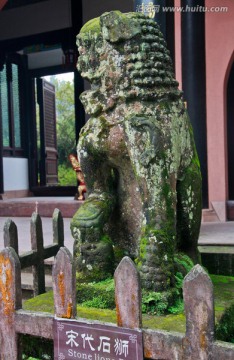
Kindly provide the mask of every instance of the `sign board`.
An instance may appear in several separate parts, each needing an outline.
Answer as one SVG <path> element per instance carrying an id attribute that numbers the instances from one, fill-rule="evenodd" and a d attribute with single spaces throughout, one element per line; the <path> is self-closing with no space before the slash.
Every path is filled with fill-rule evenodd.
<path id="1" fill-rule="evenodd" d="M 143 355 L 142 332 L 140 331 L 113 326 L 97 324 L 89 324 L 80 322 L 76 320 L 56 319 L 54 321 L 54 359 L 57 360 L 76 359 L 95 360 L 143 360 Z"/>

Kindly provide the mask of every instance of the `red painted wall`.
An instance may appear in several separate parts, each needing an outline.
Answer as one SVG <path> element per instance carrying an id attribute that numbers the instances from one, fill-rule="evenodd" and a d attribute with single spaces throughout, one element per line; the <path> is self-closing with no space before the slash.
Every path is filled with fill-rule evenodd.
<path id="1" fill-rule="evenodd" d="M 174 15 L 175 17 L 175 72 L 176 78 L 179 83 L 179 86 L 181 90 L 182 88 L 182 68 L 181 49 L 181 14 L 179 11 L 175 11 Z M 179 0 L 175 0 L 174 5 L 180 7 L 181 5 L 181 1 Z"/>
<path id="2" fill-rule="evenodd" d="M 234 0 L 206 0 L 206 5 L 208 8 L 213 7 L 227 7 L 227 12 L 207 12 L 206 15 L 206 76 L 206 89 L 207 93 L 206 97 L 207 105 L 207 139 L 208 161 L 208 177 L 209 199 L 210 205 L 213 205 L 219 216 L 220 220 L 226 220 L 226 201 L 228 196 L 227 155 L 226 130 L 226 87 L 230 69 L 234 58 Z"/>

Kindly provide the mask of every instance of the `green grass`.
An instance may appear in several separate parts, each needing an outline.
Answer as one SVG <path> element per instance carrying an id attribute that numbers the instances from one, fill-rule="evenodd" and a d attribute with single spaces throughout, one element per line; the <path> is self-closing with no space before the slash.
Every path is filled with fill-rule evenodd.
<path id="1" fill-rule="evenodd" d="M 184 314 L 172 315 L 159 316 L 143 314 L 143 326 L 146 328 L 159 329 L 184 332 L 185 330 L 185 318 Z M 82 305 L 77 305 L 77 315 L 79 318 L 83 318 L 91 320 L 96 320 L 104 322 L 116 323 L 116 314 L 115 310 L 103 309 L 91 308 L 85 307 Z M 24 310 L 29 310 L 34 312 L 39 311 L 49 313 L 53 313 L 54 309 L 53 300 L 53 295 L 52 291 L 47 292 L 47 293 L 40 295 L 35 298 L 25 301 L 24 306 Z"/>
<path id="2" fill-rule="evenodd" d="M 210 275 L 212 281 L 214 286 L 214 290 L 215 310 L 216 320 L 218 319 L 219 320 L 224 310 L 231 305 L 234 301 L 234 277 L 218 275 Z"/>

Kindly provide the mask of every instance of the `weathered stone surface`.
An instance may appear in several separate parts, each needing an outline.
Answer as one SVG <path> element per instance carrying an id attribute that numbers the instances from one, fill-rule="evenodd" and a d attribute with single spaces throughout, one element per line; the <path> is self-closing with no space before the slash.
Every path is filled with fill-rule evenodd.
<path id="1" fill-rule="evenodd" d="M 4 225 L 4 247 L 12 247 L 18 255 L 18 232 L 16 224 L 10 219 L 7 219 L 7 220 Z"/>
<path id="2" fill-rule="evenodd" d="M 128 257 L 124 257 L 117 268 L 114 275 L 115 283 L 115 297 L 117 317 L 117 325 L 123 327 L 134 329 L 143 327 L 142 326 L 141 297 L 141 291 L 139 274 L 132 260 Z"/>
<path id="3" fill-rule="evenodd" d="M 13 248 L 8 247 L 1 251 L 0 256 L 0 353 L 1 351 L 0 358 L 3 360 L 11 359 L 12 360 L 16 360 L 20 359 L 19 354 L 17 333 L 16 335 L 15 330 L 15 311 L 22 307 L 21 281 L 20 270 L 20 263 L 18 257 Z"/>
<path id="4" fill-rule="evenodd" d="M 186 320 L 186 335 L 183 341 L 183 343 L 185 354 L 185 359 L 190 360 L 196 359 L 207 360 L 213 359 L 214 326 L 214 308 L 213 285 L 208 275 L 200 265 L 196 265 L 184 279 L 184 296 Z"/>
<path id="5" fill-rule="evenodd" d="M 178 84 L 174 78 L 171 59 L 162 35 L 157 24 L 142 14 L 134 13 L 123 14 L 114 10 L 88 22 L 77 37 L 79 50 L 78 70 L 91 84 L 91 90 L 86 91 L 80 96 L 86 110 L 91 116 L 81 132 L 78 145 L 78 155 L 85 178 L 89 196 L 73 218 L 71 226 L 75 241 L 75 255 L 80 257 L 88 267 L 88 259 L 82 252 L 82 243 L 98 243 L 107 235 L 111 240 L 119 257 L 128 255 L 135 260 L 141 272 L 141 277 L 144 288 L 155 290 L 166 290 L 174 284 L 174 254 L 179 251 L 185 252 L 197 262 L 197 241 L 199 232 L 201 215 L 201 175 L 190 122 Z"/>
<path id="6" fill-rule="evenodd" d="M 212 360 L 232 360 L 234 357 L 234 344 L 217 341 L 216 341 L 213 346 L 213 355 Z"/>
<path id="7" fill-rule="evenodd" d="M 35 313 L 30 311 L 22 310 L 23 309 L 16 311 L 15 318 L 15 331 L 18 333 L 23 334 L 27 334 L 48 339 L 53 339 L 54 334 L 53 327 L 54 316 L 52 314 L 44 313 Z"/>
<path id="8" fill-rule="evenodd" d="M 59 247 L 63 247 L 64 245 L 64 223 L 62 215 L 60 210 L 59 209 L 55 209 L 53 213 L 53 243 L 59 245 Z"/>
<path id="9" fill-rule="evenodd" d="M 40 215 L 38 213 L 34 212 L 32 215 L 30 224 L 31 242 L 32 251 L 35 251 L 37 254 L 37 263 L 32 266 L 34 296 L 41 294 L 45 292 L 45 281 L 44 258 L 44 244 L 42 227 L 42 223 Z"/>
<path id="10" fill-rule="evenodd" d="M 182 343 L 183 335 L 178 333 L 169 333 L 165 331 L 157 330 L 150 330 L 148 329 L 143 331 L 144 353 L 144 359 L 171 360 L 183 360 L 183 352 Z"/>
<path id="11" fill-rule="evenodd" d="M 52 271 L 53 285 L 54 298 L 55 316 L 63 318 L 74 318 L 76 315 L 76 297 L 75 274 L 75 269 L 73 261 L 72 256 L 69 251 L 66 247 L 62 247 L 56 256 Z"/>

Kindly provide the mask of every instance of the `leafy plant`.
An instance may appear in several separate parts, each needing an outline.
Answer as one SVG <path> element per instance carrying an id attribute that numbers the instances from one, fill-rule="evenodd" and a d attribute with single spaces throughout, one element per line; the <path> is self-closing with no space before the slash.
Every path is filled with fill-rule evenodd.
<path id="1" fill-rule="evenodd" d="M 142 311 L 143 313 L 154 314 L 160 315 L 164 313 L 168 307 L 168 298 L 166 293 L 153 292 L 149 292 L 143 291 L 142 298 Z"/>
<path id="2" fill-rule="evenodd" d="M 234 343 L 234 303 L 226 309 L 220 319 L 220 320 L 216 326 L 216 339 L 224 341 Z"/>
<path id="3" fill-rule="evenodd" d="M 75 186 L 77 185 L 76 172 L 72 169 L 71 165 L 70 167 L 68 167 L 65 165 L 59 165 L 58 168 L 58 173 L 59 185 L 64 186 Z"/>
<path id="4" fill-rule="evenodd" d="M 183 312 L 183 301 L 180 292 L 175 288 L 170 289 L 170 290 L 162 292 L 149 292 L 145 290 L 142 291 L 142 313 L 146 313 L 152 315 L 157 315 L 170 314 L 168 313 L 174 314 L 178 314 L 182 312 Z"/>
<path id="5" fill-rule="evenodd" d="M 20 340 L 23 350 L 23 354 L 22 359 L 25 360 L 34 360 L 32 359 L 39 360 L 51 360 L 54 358 L 53 351 L 53 341 L 51 340 L 38 337 L 30 336 L 26 335 L 22 335 L 20 336 Z"/>
<path id="6" fill-rule="evenodd" d="M 109 303 L 108 299 L 104 299 L 103 296 L 97 296 L 92 299 L 84 301 L 82 304 L 82 306 L 86 307 L 90 307 L 102 309 L 108 309 L 110 304 Z"/>
<path id="7" fill-rule="evenodd" d="M 98 282 L 89 283 L 87 284 L 83 283 L 77 285 L 77 295 L 78 303 L 82 305 L 82 306 L 98 308 L 103 309 L 114 309 L 115 307 L 114 281 L 113 279 L 108 279 Z"/>
<path id="8" fill-rule="evenodd" d="M 175 282 L 175 286 L 180 292 L 182 289 L 183 285 L 183 281 L 184 277 L 182 273 L 180 272 L 176 272 L 175 276 L 174 274 Z"/>
<path id="9" fill-rule="evenodd" d="M 176 315 L 177 314 L 179 314 L 183 312 L 184 310 L 184 303 L 182 299 L 180 298 L 178 298 L 175 303 L 174 305 L 168 307 L 168 313 Z"/>
<path id="10" fill-rule="evenodd" d="M 177 253 L 174 257 L 175 266 L 177 270 L 177 271 L 181 272 L 184 276 L 193 268 L 194 264 L 190 257 L 182 253 Z"/>

